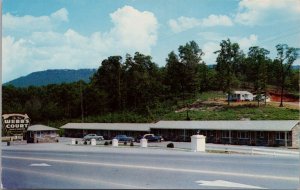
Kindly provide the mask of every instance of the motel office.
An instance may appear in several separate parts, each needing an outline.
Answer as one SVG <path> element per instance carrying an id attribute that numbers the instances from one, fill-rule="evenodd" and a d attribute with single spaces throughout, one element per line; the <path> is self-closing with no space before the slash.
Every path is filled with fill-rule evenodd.
<path id="1" fill-rule="evenodd" d="M 299 148 L 299 142 L 300 126 L 298 120 L 265 120 L 261 121 L 249 120 L 244 121 L 160 121 L 156 123 L 69 123 L 61 127 L 65 132 L 66 137 L 80 137 L 80 138 L 89 133 L 95 133 L 99 135 L 103 135 L 106 139 L 110 139 L 119 134 L 125 134 L 129 136 L 135 137 L 148 133 L 152 133 L 156 135 L 162 135 L 167 140 L 189 141 L 191 136 L 198 132 L 201 134 L 206 136 L 206 142 L 209 143 L 246 145 L 271 146 L 284 146 L 288 147 Z"/>

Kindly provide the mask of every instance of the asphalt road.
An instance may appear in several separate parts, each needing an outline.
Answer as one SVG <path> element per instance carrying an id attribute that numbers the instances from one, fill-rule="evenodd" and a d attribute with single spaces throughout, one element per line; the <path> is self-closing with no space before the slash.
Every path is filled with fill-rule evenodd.
<path id="1" fill-rule="evenodd" d="M 200 189 L 219 188 L 223 189 L 244 188 L 291 189 L 298 189 L 299 171 L 299 158 L 283 157 L 262 156 L 215 154 L 209 153 L 177 152 L 171 151 L 168 155 L 168 151 L 155 153 L 156 150 L 152 150 L 151 155 L 144 151 L 131 153 L 128 148 L 128 152 L 115 150 L 116 151 L 86 152 L 39 151 L 17 150 L 2 150 L 2 181 L 4 188 L 12 189 L 37 188 L 44 188 L 48 189 L 52 188 L 67 189 L 111 188 L 115 189 L 124 188 L 130 189 L 139 188 L 179 188 L 183 189 L 192 188 Z"/>

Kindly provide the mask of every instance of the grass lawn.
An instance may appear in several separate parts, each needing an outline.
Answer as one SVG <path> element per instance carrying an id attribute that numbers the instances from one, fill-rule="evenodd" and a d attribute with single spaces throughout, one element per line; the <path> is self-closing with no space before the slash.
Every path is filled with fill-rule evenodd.
<path id="1" fill-rule="evenodd" d="M 192 102 L 190 101 L 187 106 L 178 106 L 176 111 L 172 111 L 164 115 L 160 120 L 185 120 L 187 116 L 187 111 L 188 109 L 189 118 L 192 120 L 239 120 L 243 119 L 260 120 L 295 120 L 299 119 L 299 107 L 297 103 L 284 103 L 284 107 L 279 107 L 279 102 L 269 102 L 265 106 L 263 102 L 262 102 L 260 107 L 257 107 L 257 102 L 231 102 L 230 106 L 227 105 L 226 96 L 221 92 L 205 92 L 197 95 L 196 101 Z"/>
<path id="2" fill-rule="evenodd" d="M 202 106 L 201 109 L 193 110 L 189 110 L 189 116 L 191 120 L 240 120 L 244 118 L 248 118 L 252 120 L 295 120 L 299 119 L 299 109 L 293 109 L 282 107 L 284 108 L 275 107 L 271 105 L 263 106 L 259 108 L 253 105 L 226 106 L 213 107 L 209 106 Z M 186 120 L 187 111 L 182 111 L 180 112 L 171 112 L 163 116 L 163 120 Z"/>

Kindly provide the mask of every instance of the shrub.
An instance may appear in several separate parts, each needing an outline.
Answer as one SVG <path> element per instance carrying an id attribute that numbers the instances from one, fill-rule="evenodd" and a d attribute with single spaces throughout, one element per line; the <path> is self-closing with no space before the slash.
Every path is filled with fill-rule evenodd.
<path id="1" fill-rule="evenodd" d="M 131 141 L 130 146 L 134 146 L 134 143 L 132 142 Z"/>
<path id="2" fill-rule="evenodd" d="M 106 141 L 104 144 L 105 145 L 109 145 L 109 142 Z"/>
<path id="3" fill-rule="evenodd" d="M 167 143 L 167 148 L 174 148 L 174 144 L 173 143 L 169 143 L 168 145 Z"/>
<path id="4" fill-rule="evenodd" d="M 109 141 L 109 144 L 112 144 L 112 141 Z"/>

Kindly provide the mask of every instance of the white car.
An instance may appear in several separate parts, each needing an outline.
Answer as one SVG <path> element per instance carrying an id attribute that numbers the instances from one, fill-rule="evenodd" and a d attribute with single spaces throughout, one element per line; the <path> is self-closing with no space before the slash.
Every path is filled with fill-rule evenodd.
<path id="1" fill-rule="evenodd" d="M 88 141 L 90 141 L 91 139 L 100 140 L 98 141 L 104 140 L 104 137 L 103 136 L 99 136 L 96 134 L 89 134 L 85 136 L 84 135 L 83 140 Z"/>

